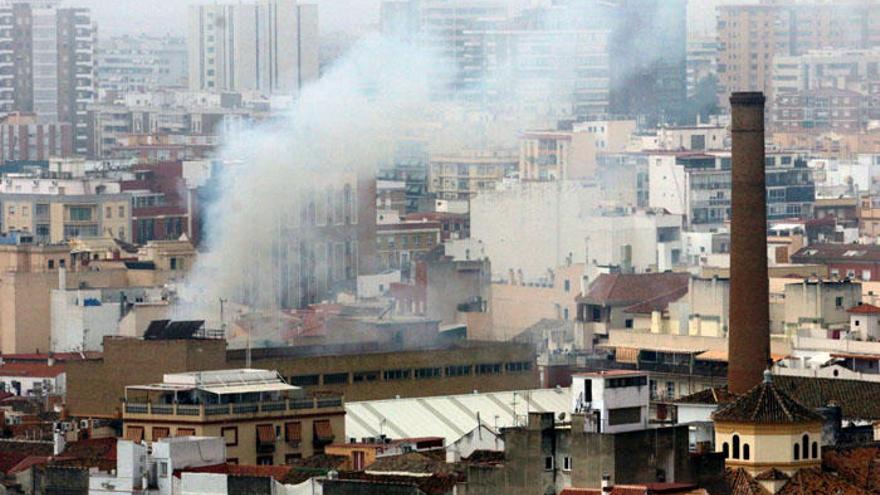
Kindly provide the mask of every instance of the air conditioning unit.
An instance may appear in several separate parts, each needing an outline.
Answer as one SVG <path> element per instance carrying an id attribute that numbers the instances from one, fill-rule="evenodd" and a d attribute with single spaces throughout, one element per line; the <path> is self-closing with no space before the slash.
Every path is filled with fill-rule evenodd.
<path id="1" fill-rule="evenodd" d="M 85 419 L 86 420 L 80 420 L 80 429 L 85 430 L 85 429 L 89 429 L 90 425 L 90 424 L 89 420 Z"/>

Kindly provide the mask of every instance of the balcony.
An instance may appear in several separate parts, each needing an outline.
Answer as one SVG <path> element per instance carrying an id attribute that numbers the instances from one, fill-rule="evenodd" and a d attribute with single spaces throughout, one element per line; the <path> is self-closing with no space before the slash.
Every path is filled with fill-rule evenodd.
<path id="1" fill-rule="evenodd" d="M 167 420 L 172 419 L 184 422 L 201 422 L 227 419 L 232 420 L 257 419 L 281 415 L 292 415 L 340 412 L 344 411 L 342 396 L 335 395 L 306 398 L 297 398 L 269 401 L 222 404 L 158 404 L 130 400 L 124 403 L 123 420 L 148 421 L 159 419 Z"/>

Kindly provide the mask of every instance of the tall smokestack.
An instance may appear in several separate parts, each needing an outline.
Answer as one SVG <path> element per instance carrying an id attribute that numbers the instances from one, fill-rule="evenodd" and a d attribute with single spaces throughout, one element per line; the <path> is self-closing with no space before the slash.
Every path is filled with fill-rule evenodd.
<path id="1" fill-rule="evenodd" d="M 730 391 L 736 394 L 744 393 L 762 381 L 762 375 L 768 364 L 770 355 L 769 316 L 769 288 L 767 264 L 766 189 L 765 179 L 764 116 L 765 96 L 759 92 L 739 92 L 731 95 L 732 171 L 732 211 L 730 275 L 731 279 L 728 383 Z"/>

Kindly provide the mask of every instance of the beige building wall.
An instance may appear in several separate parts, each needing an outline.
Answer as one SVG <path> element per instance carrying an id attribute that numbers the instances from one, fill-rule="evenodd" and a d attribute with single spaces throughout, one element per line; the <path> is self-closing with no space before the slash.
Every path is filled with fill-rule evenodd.
<path id="1" fill-rule="evenodd" d="M 542 319 L 566 319 L 566 311 L 570 321 L 576 319 L 576 299 L 580 292 L 580 284 L 585 269 L 584 264 L 579 263 L 559 268 L 554 274 L 554 283 L 548 287 L 541 287 L 504 283 L 492 283 L 491 288 L 489 310 L 491 318 L 491 330 L 488 336 L 491 340 L 510 340 L 524 330 Z"/>
<path id="2" fill-rule="evenodd" d="M 131 241 L 131 210 L 129 201 L 110 201 L 99 204 L 102 229 L 102 235 L 108 236 L 126 241 Z"/>
<path id="3" fill-rule="evenodd" d="M 813 467 L 818 467 L 821 463 L 822 429 L 820 423 L 795 425 L 768 425 L 715 423 L 716 451 L 721 452 L 725 443 L 732 447 L 734 434 L 739 436 L 741 448 L 740 457 L 742 457 L 742 445 L 749 444 L 750 460 L 727 458 L 726 465 L 734 469 L 742 467 L 754 475 L 772 468 L 776 468 L 790 474 L 798 469 Z M 817 459 L 809 456 L 805 459 L 801 450 L 803 435 L 808 435 L 810 448 L 812 451 L 812 443 L 817 442 L 819 455 Z M 794 460 L 794 447 L 797 443 L 799 447 L 799 460 Z"/>

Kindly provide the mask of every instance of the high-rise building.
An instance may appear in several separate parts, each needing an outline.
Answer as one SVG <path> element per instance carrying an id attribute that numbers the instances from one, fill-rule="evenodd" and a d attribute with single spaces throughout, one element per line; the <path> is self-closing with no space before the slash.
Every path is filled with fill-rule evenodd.
<path id="1" fill-rule="evenodd" d="M 56 0 L 32 1 L 14 1 L 0 8 L 0 112 L 7 113 L 16 111 L 36 114 L 41 119 L 74 124 L 74 148 L 77 153 L 84 154 L 87 148 L 87 104 L 93 100 L 95 91 L 94 64 L 96 37 L 96 28 L 90 17 L 89 9 L 79 8 L 58 8 Z"/>
<path id="2" fill-rule="evenodd" d="M 103 93 L 110 92 L 119 94 L 148 91 L 164 87 L 185 87 L 187 83 L 187 48 L 185 39 L 181 37 L 160 37 L 141 34 L 136 36 L 127 35 L 112 37 L 99 41 L 96 72 L 98 90 Z"/>
<path id="3" fill-rule="evenodd" d="M 798 56 L 817 49 L 862 49 L 880 45 L 880 12 L 872 0 L 850 0 L 798 2 L 791 0 L 763 0 L 758 5 L 726 5 L 718 7 L 719 77 L 719 102 L 726 107 L 728 94 L 737 91 L 765 91 L 773 102 L 773 64 L 776 57 Z"/>
<path id="4" fill-rule="evenodd" d="M 317 78 L 319 74 L 318 9 L 314 4 L 297 4 L 296 0 L 258 0 L 252 3 L 191 6 L 189 17 L 189 85 L 192 90 L 241 91 L 257 91 L 265 94 L 298 92 L 306 83 Z"/>

